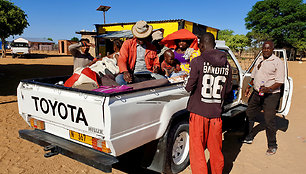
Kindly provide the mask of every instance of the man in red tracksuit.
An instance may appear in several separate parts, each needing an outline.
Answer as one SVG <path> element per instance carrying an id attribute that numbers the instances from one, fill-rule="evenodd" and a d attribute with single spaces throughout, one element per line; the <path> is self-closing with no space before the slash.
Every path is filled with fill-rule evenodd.
<path id="1" fill-rule="evenodd" d="M 190 157 L 191 169 L 193 174 L 207 174 L 207 167 L 204 150 L 207 147 L 210 153 L 210 161 L 212 174 L 221 174 L 224 166 L 224 158 L 222 152 L 222 122 L 221 117 L 222 107 L 225 95 L 231 91 L 231 68 L 229 62 L 228 64 L 226 53 L 215 49 L 215 40 L 213 34 L 209 33 L 205 33 L 200 40 L 200 44 L 201 56 L 198 57 L 191 61 L 191 69 L 189 78 L 185 88 L 189 92 L 191 92 L 187 106 L 187 110 L 190 111 L 189 129 L 190 141 Z"/>

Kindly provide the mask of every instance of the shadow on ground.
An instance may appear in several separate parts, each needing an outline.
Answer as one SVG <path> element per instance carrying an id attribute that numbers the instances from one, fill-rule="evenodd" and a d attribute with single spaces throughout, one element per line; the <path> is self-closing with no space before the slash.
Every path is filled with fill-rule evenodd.
<path id="1" fill-rule="evenodd" d="M 234 161 L 235 161 L 239 154 L 241 150 L 242 145 L 241 140 L 244 137 L 246 130 L 247 132 L 245 119 L 246 117 L 245 113 L 243 113 L 233 118 L 223 118 L 223 131 L 225 131 L 224 135 L 223 146 L 222 150 L 224 157 L 224 165 L 223 174 L 228 174 L 232 171 Z M 276 119 L 277 126 L 277 130 L 282 130 L 280 131 L 286 132 L 288 128 L 289 124 L 289 121 L 284 117 L 277 116 Z M 265 127 L 264 118 L 263 114 L 259 114 L 256 118 L 258 123 L 253 129 L 256 135 L 260 132 L 265 130 Z M 261 143 L 265 143 L 267 142 L 263 142 Z"/>
<path id="2" fill-rule="evenodd" d="M 62 76 L 64 76 L 71 75 L 73 67 L 69 65 L 42 65 L 36 64 L 32 65 L 16 64 L 9 64 L 7 65 L 0 65 L 0 81 L 1 79 L 0 88 L 0 96 L 16 95 L 16 90 L 20 80 L 27 79 L 29 79 L 41 77 Z"/>
<path id="3" fill-rule="evenodd" d="M 228 118 L 230 117 L 222 118 L 223 123 L 224 139 L 222 143 L 222 150 L 224 157 L 224 165 L 223 174 L 227 174 L 230 173 L 231 169 L 233 168 L 233 164 L 239 154 L 241 150 L 242 144 L 239 140 L 243 137 L 245 130 L 246 121 L 245 123 L 246 117 L 245 112 L 234 117 Z"/>
<path id="4" fill-rule="evenodd" d="M 142 167 L 143 165 L 143 150 L 142 148 L 138 148 L 136 149 L 131 151 L 118 157 L 119 161 L 119 163 L 113 165 L 113 169 L 114 168 L 123 172 L 131 174 L 159 174 L 159 173 Z"/>
<path id="5" fill-rule="evenodd" d="M 33 54 L 27 55 L 19 55 L 16 57 L 12 59 L 43 59 L 49 57 L 71 57 L 71 55 L 64 55 L 50 54 L 34 53 Z M 10 54 L 6 54 L 7 57 L 11 57 L 13 56 L 9 53 Z M 0 54 L 1 56 L 1 52 Z"/>

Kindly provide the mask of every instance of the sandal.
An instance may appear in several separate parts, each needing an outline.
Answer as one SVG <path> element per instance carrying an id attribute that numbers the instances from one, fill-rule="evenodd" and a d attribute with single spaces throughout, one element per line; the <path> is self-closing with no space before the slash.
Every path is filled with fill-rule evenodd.
<path id="1" fill-rule="evenodd" d="M 270 147 L 272 148 L 268 148 L 266 152 L 266 155 L 274 155 L 276 153 L 277 149 L 276 147 Z"/>

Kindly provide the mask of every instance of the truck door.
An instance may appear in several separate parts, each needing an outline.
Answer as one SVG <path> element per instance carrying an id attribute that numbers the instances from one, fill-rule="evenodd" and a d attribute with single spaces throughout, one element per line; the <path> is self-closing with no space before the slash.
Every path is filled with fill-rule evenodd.
<path id="1" fill-rule="evenodd" d="M 273 53 L 284 61 L 285 75 L 285 79 L 284 83 L 281 88 L 281 97 L 278 110 L 277 112 L 282 115 L 285 116 L 288 114 L 290 107 L 291 103 L 291 99 L 293 90 L 293 82 L 292 78 L 288 76 L 288 66 L 287 61 L 286 50 L 284 49 L 275 49 Z M 248 99 L 244 94 L 246 88 L 251 80 L 251 73 L 254 67 L 255 63 L 261 55 L 261 51 L 254 60 L 250 66 L 245 73 L 243 77 L 243 84 L 242 88 L 243 92 L 242 99 L 242 103 L 247 104 L 248 100 Z"/>
<path id="2" fill-rule="evenodd" d="M 233 107 L 240 104 L 241 96 L 241 89 L 240 87 L 242 83 L 241 78 L 242 80 L 242 69 L 238 61 L 230 49 L 226 47 L 222 48 L 223 47 L 217 47 L 217 49 L 226 53 L 227 57 L 227 59 L 231 67 L 232 71 L 232 92 L 226 96 L 228 97 L 226 99 L 225 97 L 224 106 L 225 110 Z"/>

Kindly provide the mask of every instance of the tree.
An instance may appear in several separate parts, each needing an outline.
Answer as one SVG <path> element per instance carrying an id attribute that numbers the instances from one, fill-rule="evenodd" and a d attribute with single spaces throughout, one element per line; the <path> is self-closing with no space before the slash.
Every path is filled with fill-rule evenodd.
<path id="1" fill-rule="evenodd" d="M 295 43 L 294 46 L 295 48 L 296 46 L 297 50 L 300 54 L 300 58 L 304 57 L 306 54 L 306 43 L 305 38 L 302 38 L 302 39 Z"/>
<path id="2" fill-rule="evenodd" d="M 252 30 L 252 32 L 257 34 L 268 35 L 275 42 L 275 46 L 280 48 L 285 47 L 290 47 L 288 48 L 296 47 L 300 41 L 302 37 L 305 42 L 306 30 L 306 7 L 305 3 L 301 0 L 262 0 L 264 1 L 259 1 L 253 6 L 251 11 L 249 11 L 245 20 L 247 29 Z"/>
<path id="3" fill-rule="evenodd" d="M 71 41 L 75 41 L 78 42 L 80 40 L 76 37 L 72 37 L 74 38 L 71 38 Z"/>
<path id="4" fill-rule="evenodd" d="M 218 33 L 218 38 L 219 40 L 223 40 L 228 41 L 229 37 L 231 37 L 233 35 L 234 31 L 232 30 L 224 29 L 226 30 L 220 30 Z"/>
<path id="5" fill-rule="evenodd" d="M 26 27 L 30 25 L 29 24 L 27 20 L 27 16 L 23 10 L 13 4 L 13 3 L 6 0 L 0 0 L 0 36 L 2 43 L 5 43 L 5 39 L 12 35 L 21 35 Z M 2 44 L 2 57 L 6 57 L 6 52 L 4 46 L 4 44 Z"/>
<path id="6" fill-rule="evenodd" d="M 250 47 L 251 45 L 250 50 L 255 54 L 253 55 L 257 55 L 260 51 L 264 42 L 264 41 L 268 40 L 272 40 L 272 39 L 268 34 L 264 33 L 257 33 L 254 31 L 250 31 L 252 32 L 248 32 L 246 36 L 249 38 L 250 42 Z"/>
<path id="7" fill-rule="evenodd" d="M 233 50 L 237 53 L 238 53 L 238 57 L 240 58 L 243 51 L 246 47 L 250 45 L 250 41 L 249 38 L 244 35 L 233 35 L 234 31 L 226 29 L 227 30 L 220 30 L 218 34 L 218 38 L 221 40 L 225 40 L 227 46 Z"/>
<path id="8" fill-rule="evenodd" d="M 238 35 L 239 34 L 231 36 L 228 43 L 227 44 L 230 48 L 236 51 L 237 54 L 238 52 L 238 57 L 240 58 L 242 53 L 246 47 L 250 45 L 250 41 L 249 38 L 242 34 Z"/>
<path id="9" fill-rule="evenodd" d="M 47 40 L 52 41 L 54 40 L 51 38 L 47 38 Z"/>

